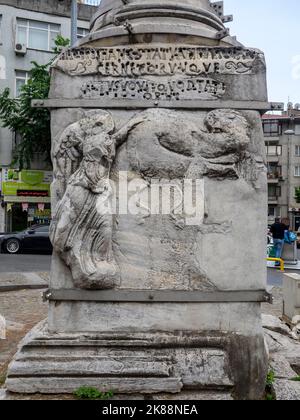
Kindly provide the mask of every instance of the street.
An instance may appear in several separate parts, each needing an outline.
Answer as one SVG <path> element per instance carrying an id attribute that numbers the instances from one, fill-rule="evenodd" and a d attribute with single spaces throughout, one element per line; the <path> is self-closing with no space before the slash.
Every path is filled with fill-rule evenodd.
<path id="1" fill-rule="evenodd" d="M 27 272 L 31 273 L 36 272 L 46 272 L 50 271 L 51 259 L 51 255 L 21 255 L 23 254 L 17 255 L 0 254 L 0 273 L 16 273 Z M 278 270 L 268 269 L 268 286 L 282 286 L 282 273 Z"/>
<path id="2" fill-rule="evenodd" d="M 50 271 L 51 257 L 50 255 L 27 255 L 29 254 L 24 255 L 20 254 L 21 255 L 16 255 L 0 254 L 0 273 L 14 273 L 31 272 L 29 273 L 38 272 L 46 272 Z"/>

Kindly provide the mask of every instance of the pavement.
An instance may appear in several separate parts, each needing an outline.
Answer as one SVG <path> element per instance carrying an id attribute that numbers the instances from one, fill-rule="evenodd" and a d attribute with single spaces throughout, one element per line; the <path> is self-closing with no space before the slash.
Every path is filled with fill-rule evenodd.
<path id="1" fill-rule="evenodd" d="M 0 310 L 1 316 L 5 318 L 6 324 L 6 340 L 0 340 L 0 388 L 4 381 L 8 365 L 16 352 L 20 342 L 29 331 L 38 323 L 47 317 L 48 303 L 42 302 L 42 290 L 19 290 L 17 291 L 0 293 Z"/>

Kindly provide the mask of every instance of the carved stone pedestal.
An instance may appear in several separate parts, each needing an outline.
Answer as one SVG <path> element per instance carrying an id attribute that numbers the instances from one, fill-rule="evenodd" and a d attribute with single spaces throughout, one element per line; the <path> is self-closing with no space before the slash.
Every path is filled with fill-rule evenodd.
<path id="1" fill-rule="evenodd" d="M 93 334 L 70 334 L 66 333 L 48 334 L 46 323 L 41 323 L 24 340 L 20 350 L 10 368 L 6 385 L 9 391 L 19 393 L 71 394 L 81 386 L 95 387 L 104 391 L 113 391 L 115 395 L 122 395 L 130 399 L 133 395 L 146 398 L 184 398 L 187 393 L 192 392 L 194 398 L 205 399 L 205 391 L 210 391 L 217 398 L 257 398 L 259 393 L 263 391 L 264 383 L 253 383 L 254 377 L 249 376 L 249 372 L 245 370 L 245 362 L 252 364 L 252 376 L 257 370 L 264 369 L 265 360 L 261 359 L 257 351 L 262 345 L 259 337 L 244 337 L 239 334 L 223 334 L 203 331 L 199 333 L 194 331 L 143 333 L 117 332 Z"/>
<path id="2" fill-rule="evenodd" d="M 204 398 L 211 389 L 218 398 L 259 399 L 263 397 L 267 365 L 259 305 L 266 299 L 266 274 L 267 178 L 265 150 L 260 113 L 269 109 L 264 54 L 259 50 L 245 48 L 225 29 L 222 2 L 212 3 L 207 0 L 188 0 L 184 2 L 169 0 L 103 0 L 91 24 L 92 33 L 74 47 L 63 51 L 53 64 L 49 101 L 35 101 L 34 106 L 51 108 L 54 178 L 52 193 L 53 220 L 50 234 L 54 249 L 49 292 L 49 314 L 47 324 L 35 330 L 26 338 L 9 370 L 6 385 L 9 391 L 25 393 L 71 393 L 81 386 L 93 386 L 102 390 L 112 390 L 118 395 L 158 398 Z"/>

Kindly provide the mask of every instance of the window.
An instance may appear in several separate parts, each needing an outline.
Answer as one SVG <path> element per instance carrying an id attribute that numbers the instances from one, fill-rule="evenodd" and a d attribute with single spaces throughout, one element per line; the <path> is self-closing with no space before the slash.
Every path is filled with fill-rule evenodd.
<path id="1" fill-rule="evenodd" d="M 300 146 L 295 146 L 295 155 L 296 157 L 300 157 Z"/>
<path id="2" fill-rule="evenodd" d="M 281 156 L 282 154 L 282 146 L 268 145 L 266 147 L 266 152 L 267 156 Z"/>
<path id="3" fill-rule="evenodd" d="M 300 135 L 300 124 L 296 124 L 295 127 L 295 135 Z"/>
<path id="4" fill-rule="evenodd" d="M 84 37 L 89 34 L 89 30 L 84 28 L 78 28 L 77 31 L 77 35 L 78 39 L 80 39 Z"/>
<path id="5" fill-rule="evenodd" d="M 16 97 L 19 97 L 21 92 L 21 88 L 26 84 L 27 84 L 29 77 L 29 72 L 23 71 L 18 71 L 17 69 L 16 73 L 16 77 L 15 92 Z"/>
<path id="6" fill-rule="evenodd" d="M 281 211 L 280 207 L 274 206 L 268 206 L 268 217 L 271 218 L 280 218 L 281 216 Z"/>
<path id="7" fill-rule="evenodd" d="M 279 187 L 275 185 L 268 185 L 268 195 L 269 199 L 278 199 L 276 198 L 281 197 L 281 187 Z"/>
<path id="8" fill-rule="evenodd" d="M 295 172 L 294 173 L 295 177 L 300 177 L 300 166 L 296 166 L 295 168 Z"/>
<path id="9" fill-rule="evenodd" d="M 55 47 L 55 40 L 58 34 L 60 34 L 60 25 L 43 22 L 33 21 L 31 20 L 17 19 L 17 43 L 24 44 L 29 48 L 39 50 L 52 51 Z"/>
<path id="10" fill-rule="evenodd" d="M 265 137 L 277 137 L 282 134 L 282 128 L 281 123 L 280 125 L 278 121 L 270 121 L 266 122 L 263 122 L 263 129 Z"/>
<path id="11" fill-rule="evenodd" d="M 278 179 L 282 177 L 282 168 L 280 165 L 279 167 L 277 163 L 268 163 L 268 179 Z"/>

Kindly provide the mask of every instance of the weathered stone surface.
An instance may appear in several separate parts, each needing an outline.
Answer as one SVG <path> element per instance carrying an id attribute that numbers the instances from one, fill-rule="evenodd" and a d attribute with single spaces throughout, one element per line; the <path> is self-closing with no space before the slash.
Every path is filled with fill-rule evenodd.
<path id="1" fill-rule="evenodd" d="M 287 358 L 300 357 L 300 343 L 297 341 L 290 338 L 279 333 L 268 330 L 265 330 L 265 336 L 267 340 L 268 346 L 271 353 L 276 353 L 280 354 L 281 353 L 287 357 Z"/>
<path id="2" fill-rule="evenodd" d="M 113 389 L 116 394 L 127 394 L 138 393 L 155 394 L 160 392 L 177 393 L 186 388 L 200 389 L 211 388 L 231 390 L 233 384 L 230 378 L 229 361 L 226 346 L 227 337 L 208 337 L 195 334 L 177 335 L 171 334 L 105 334 L 90 335 L 86 334 L 63 334 L 49 335 L 43 323 L 25 338 L 19 351 L 9 369 L 6 384 L 7 389 L 12 392 L 27 393 L 71 393 L 80 386 L 97 386 L 109 390 Z"/>
<path id="3" fill-rule="evenodd" d="M 101 332 L 137 331 L 142 332 L 164 331 L 168 332 L 177 331 L 200 331 L 206 329 L 212 331 L 233 332 L 238 333 L 242 331 L 250 336 L 262 334 L 259 304 L 236 303 L 232 304 L 179 304 L 167 303 L 163 304 L 155 303 L 117 303 L 67 302 L 63 305 L 55 306 L 55 302 L 50 302 L 49 330 L 54 333 L 87 331 L 92 333 Z M 247 318 L 237 317 L 237 313 L 247 313 Z"/>
<path id="4" fill-rule="evenodd" d="M 300 383 L 298 382 L 291 381 L 285 380 L 276 380 L 274 384 L 274 389 L 277 401 L 300 401 Z"/>
<path id="5" fill-rule="evenodd" d="M 294 340 L 288 337 L 275 332 L 269 330 L 265 330 L 265 336 L 270 353 L 272 359 L 276 359 L 278 358 L 285 359 L 284 365 L 288 370 L 287 363 L 290 366 L 297 375 L 296 376 L 300 374 L 300 345 L 299 341 Z"/>
<path id="6" fill-rule="evenodd" d="M 182 392 L 178 395 L 166 394 L 166 393 L 152 396 L 154 401 L 161 400 L 170 401 L 174 400 L 185 401 L 230 401 L 233 399 L 230 393 L 226 393 L 219 391 L 209 391 L 195 392 L 192 391 L 188 392 Z"/>
<path id="7" fill-rule="evenodd" d="M 278 356 L 274 355 L 271 360 L 270 365 L 271 369 L 275 372 L 276 379 L 285 379 L 289 380 L 296 377 L 297 375 L 295 371 L 291 368 L 290 364 L 285 357 L 281 356 Z"/>
<path id="8" fill-rule="evenodd" d="M 146 188 L 140 196 L 143 201 L 149 189 L 148 184 L 152 177 L 165 180 L 166 188 L 177 177 L 182 180 L 186 177 L 194 179 L 204 177 L 204 204 L 198 217 L 200 222 L 205 215 L 204 221 L 196 226 L 187 226 L 184 217 L 172 215 L 149 215 L 147 203 L 136 215 L 122 213 L 117 215 L 116 224 L 113 229 L 113 245 L 114 257 L 121 274 L 120 288 L 128 289 L 160 289 L 193 290 L 234 289 L 239 287 L 239 278 L 244 277 L 243 289 L 254 288 L 263 289 L 265 284 L 265 267 L 262 260 L 257 258 L 257 250 L 264 252 L 264 244 L 261 240 L 255 247 L 240 248 L 236 249 L 235 244 L 239 241 L 241 228 L 251 237 L 255 237 L 256 229 L 250 224 L 245 226 L 243 213 L 250 213 L 255 196 L 255 208 L 250 218 L 255 218 L 255 212 L 266 200 L 264 153 L 262 146 L 256 140 L 256 136 L 261 136 L 261 125 L 257 113 L 253 112 L 216 111 L 208 113 L 191 114 L 187 112 L 149 110 L 136 115 L 131 113 L 126 117 L 122 112 L 115 115 L 116 133 L 139 118 L 146 120 L 130 132 L 126 144 L 120 145 L 112 171 L 111 179 L 116 182 L 116 199 L 119 201 L 132 180 L 138 180 Z M 52 114 L 60 127 L 73 127 L 74 121 L 85 116 L 84 111 L 63 110 Z M 234 249 L 234 259 L 253 261 L 253 270 L 245 276 L 242 263 L 237 265 L 229 263 L 231 256 L 227 254 L 228 248 Z M 60 283 L 56 287 L 73 287 L 72 282 L 64 283 L 65 274 L 59 271 L 52 279 L 58 278 Z M 53 126 L 55 143 L 54 150 L 60 150 L 61 140 L 61 132 L 56 138 L 56 130 Z M 58 180 L 54 187 L 61 192 L 61 182 Z M 239 209 L 231 205 L 237 200 L 241 201 Z M 119 178 L 119 173 L 128 173 L 127 179 Z M 215 254 L 220 256 L 220 264 L 215 264 Z M 58 246 L 62 248 L 64 241 L 57 239 Z M 82 258 L 85 258 L 85 247 L 82 251 Z M 235 180 L 235 187 L 233 190 L 231 181 Z M 241 122 L 241 132 L 237 126 Z M 248 125 L 253 129 L 248 133 Z M 128 198 L 134 198 L 132 192 Z M 259 219 L 262 228 L 263 220 Z M 220 200 L 224 206 L 219 206 Z"/>
<path id="9" fill-rule="evenodd" d="M 262 324 L 265 329 L 279 333 L 283 335 L 289 336 L 291 335 L 291 331 L 289 327 L 285 324 L 278 318 L 274 316 L 265 314 L 262 314 Z"/>
<path id="10" fill-rule="evenodd" d="M 0 401 L 2 400 L 6 400 L 7 398 L 6 390 L 4 389 L 0 389 Z"/>

